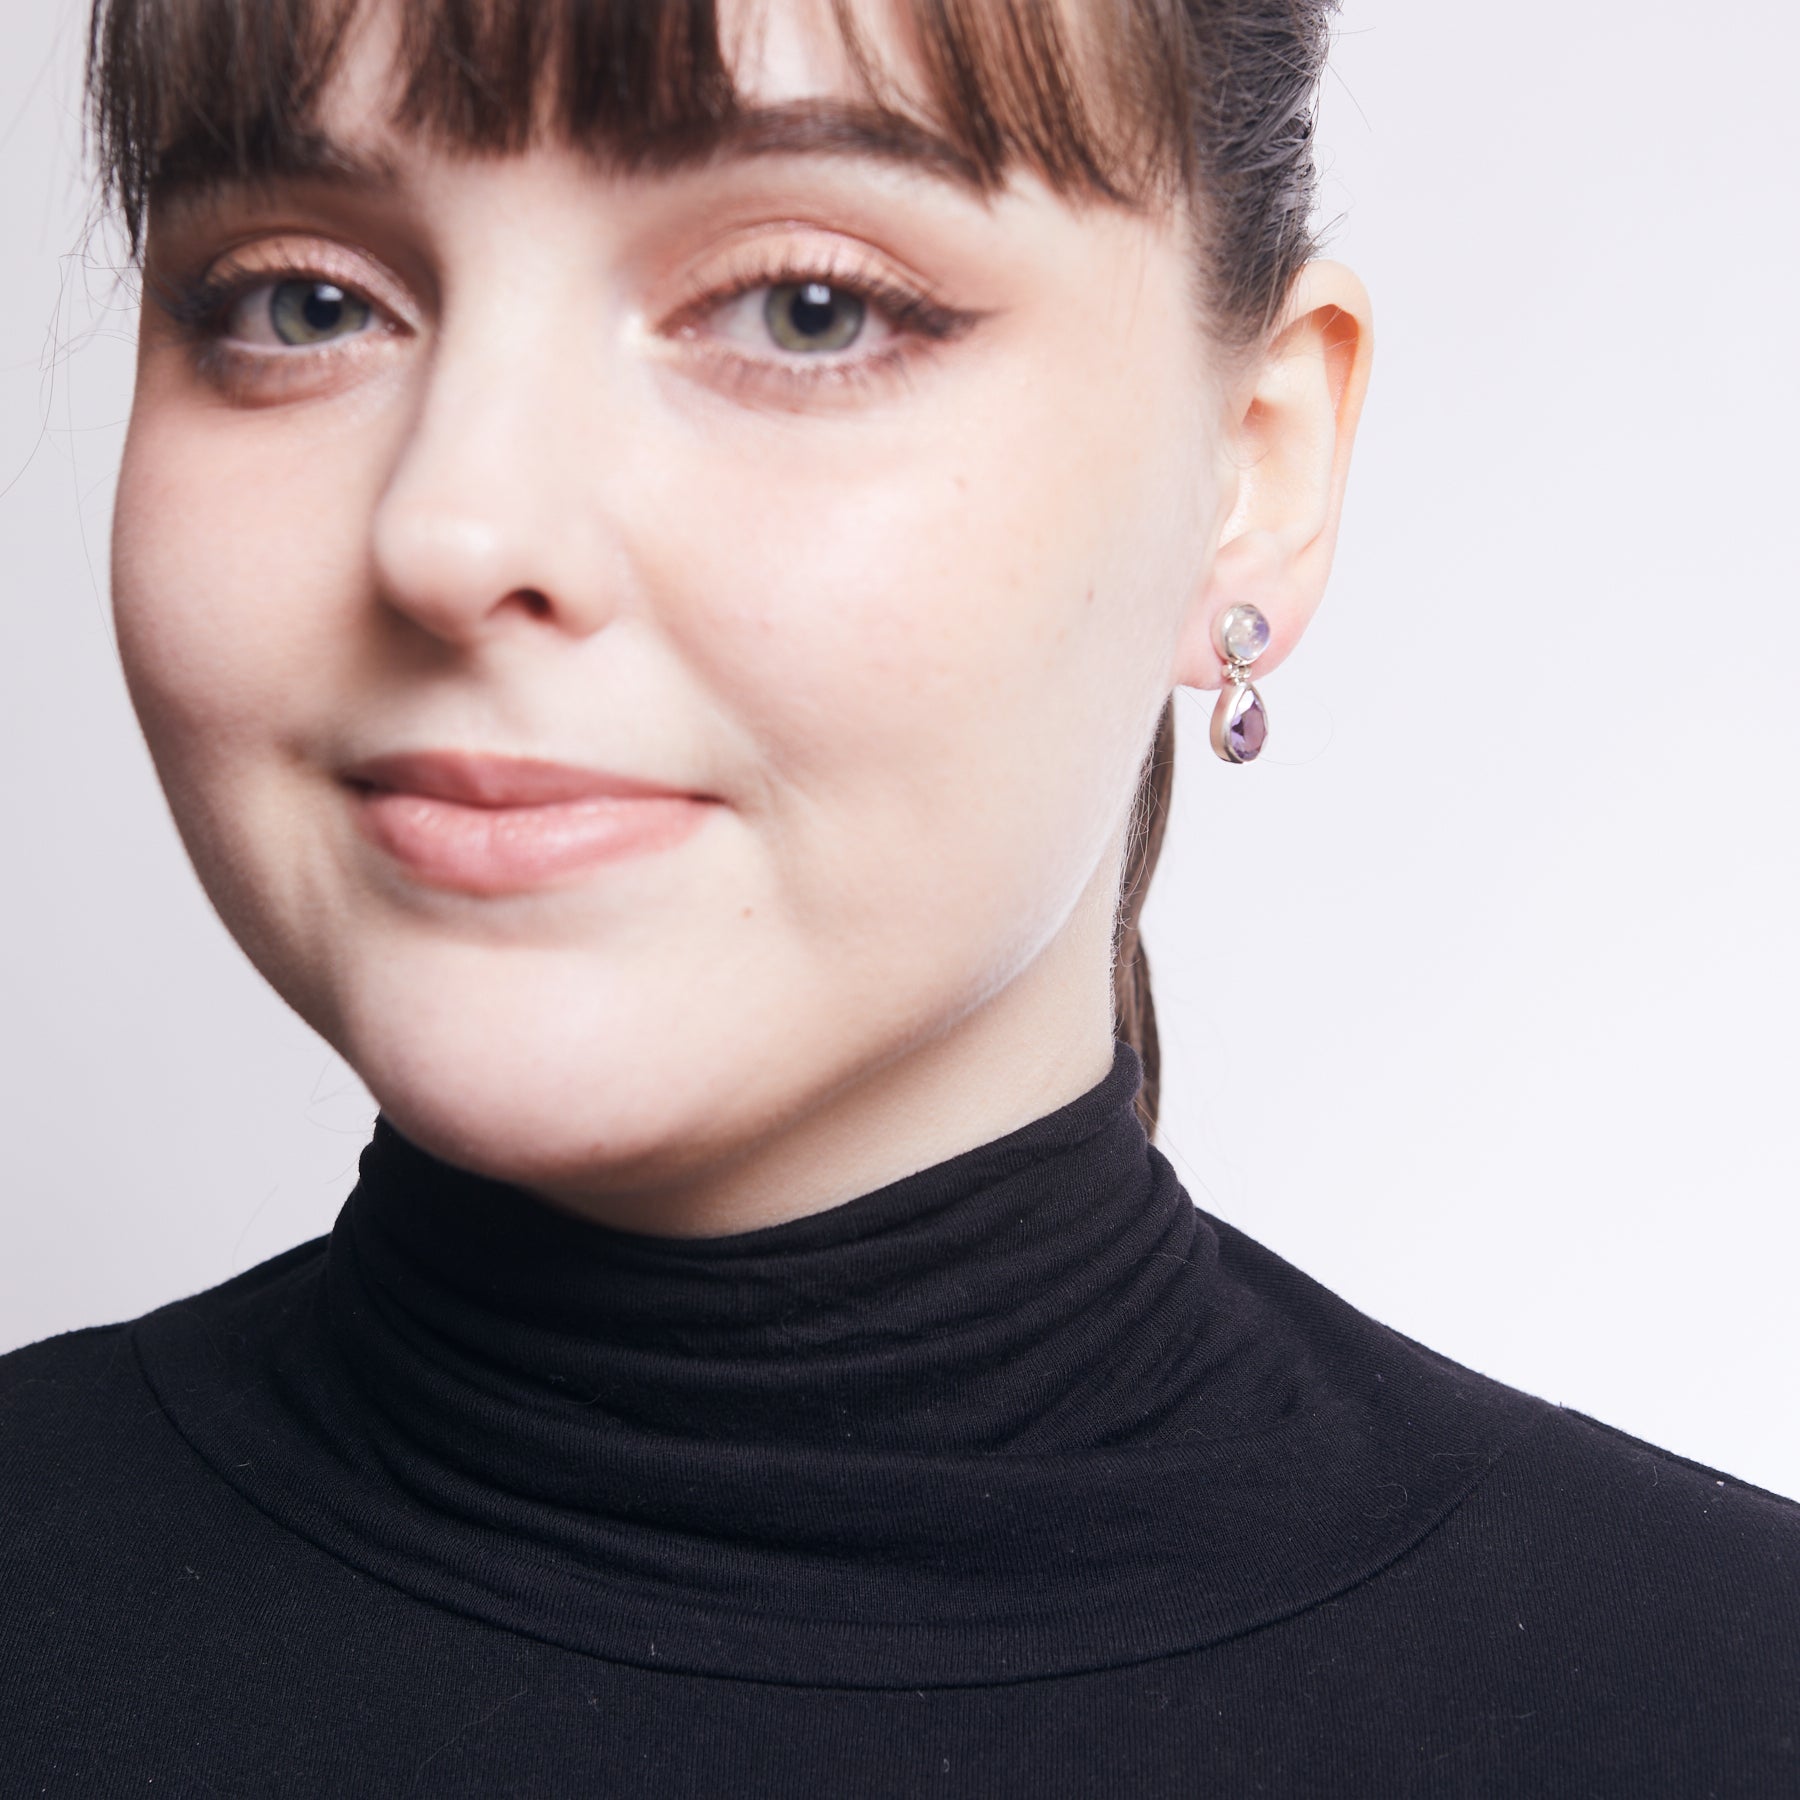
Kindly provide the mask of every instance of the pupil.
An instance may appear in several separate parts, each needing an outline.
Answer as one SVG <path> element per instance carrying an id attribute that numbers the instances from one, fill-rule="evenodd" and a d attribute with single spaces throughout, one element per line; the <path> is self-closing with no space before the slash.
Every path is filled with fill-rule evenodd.
<path id="1" fill-rule="evenodd" d="M 342 321 L 346 296 L 341 289 L 332 284 L 318 283 L 309 290 L 301 306 L 301 312 L 307 326 L 321 333 L 329 331 Z"/>
<path id="2" fill-rule="evenodd" d="M 814 282 L 800 288 L 794 303 L 791 316 L 797 329 L 809 336 L 822 334 L 830 328 L 833 307 L 831 299 L 832 291 L 828 285 Z"/>

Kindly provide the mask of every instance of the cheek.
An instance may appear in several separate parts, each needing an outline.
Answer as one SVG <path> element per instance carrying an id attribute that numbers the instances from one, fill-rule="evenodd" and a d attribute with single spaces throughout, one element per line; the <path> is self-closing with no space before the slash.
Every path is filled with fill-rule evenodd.
<path id="1" fill-rule="evenodd" d="M 113 604 L 126 679 L 153 752 L 165 774 L 192 776 L 205 766 L 239 766 L 237 754 L 254 743 L 266 752 L 272 727 L 292 714 L 295 689 L 330 681 L 333 649 L 350 641 L 344 622 L 359 592 L 375 454 L 359 436 L 320 414 L 279 433 L 256 430 L 256 415 L 160 403 L 154 376 L 139 388 L 121 469 L 113 537 Z"/>
<path id="2" fill-rule="evenodd" d="M 809 932 L 931 938 L 984 919 L 1038 940 L 1079 894 L 1119 819 L 1162 689 L 1177 612 L 1185 514 L 1205 502 L 1186 474 L 1153 455 L 1157 421 L 1133 403 L 1131 385 L 1093 381 L 1077 389 L 1038 383 L 989 406 L 949 393 L 928 429 L 848 434 L 835 447 L 796 432 L 789 455 L 717 459 L 683 503 L 718 526 L 695 546 L 690 592 L 711 596 L 681 649 L 755 736 L 775 780 L 768 801 L 775 842 L 789 854 L 788 891 Z"/>
<path id="3" fill-rule="evenodd" d="M 349 431 L 254 432 L 254 416 L 188 405 L 161 405 L 153 384 L 139 389 L 121 470 L 113 538 L 114 611 L 123 672 L 175 824 L 206 892 L 234 937 L 280 991 L 317 1023 L 328 1010 L 303 998 L 326 957 L 295 948 L 291 920 L 320 910 L 309 884 L 304 809 L 294 805 L 293 771 L 306 758 L 308 721 L 327 714 L 329 697 L 349 681 L 340 659 L 353 653 L 371 477 Z"/>

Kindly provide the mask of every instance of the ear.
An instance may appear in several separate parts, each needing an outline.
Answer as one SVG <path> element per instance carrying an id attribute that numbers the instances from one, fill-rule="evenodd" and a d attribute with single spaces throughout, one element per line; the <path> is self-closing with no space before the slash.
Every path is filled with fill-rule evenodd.
<path id="1" fill-rule="evenodd" d="M 1369 376 L 1373 347 L 1371 302 L 1359 277 L 1341 263 L 1317 259 L 1301 269 L 1264 356 L 1245 378 L 1227 410 L 1226 475 L 1219 540 L 1209 573 L 1196 594 L 1178 640 L 1173 683 L 1200 688 L 1218 688 L 1223 665 L 1212 635 L 1216 620 L 1233 605 L 1246 602 L 1260 608 L 1270 624 L 1270 644 L 1252 667 L 1255 680 L 1280 663 L 1299 638 L 1323 595 L 1335 547 L 1353 441 Z"/>

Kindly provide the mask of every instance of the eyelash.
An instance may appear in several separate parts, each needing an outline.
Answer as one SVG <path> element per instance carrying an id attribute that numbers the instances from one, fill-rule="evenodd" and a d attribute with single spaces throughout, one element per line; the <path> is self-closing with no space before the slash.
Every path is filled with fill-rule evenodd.
<path id="1" fill-rule="evenodd" d="M 709 283 L 696 283 L 678 304 L 669 323 L 680 336 L 689 337 L 694 320 L 723 309 L 756 289 L 817 282 L 862 301 L 898 329 L 898 340 L 885 350 L 859 357 L 755 357 L 711 347 L 703 351 L 734 387 L 773 384 L 800 397 L 827 388 L 863 387 L 907 374 L 914 360 L 963 334 L 979 317 L 829 253 L 784 251 L 773 259 L 745 266 Z M 226 266 L 187 285 L 155 294 L 163 310 L 190 338 L 199 373 L 226 386 L 287 373 L 321 355 L 339 354 L 358 339 L 384 329 L 378 325 L 308 349 L 245 350 L 225 335 L 231 309 L 256 288 L 297 280 L 329 281 L 354 294 L 381 317 L 388 311 L 371 295 L 335 274 L 298 263 L 271 267 Z"/>

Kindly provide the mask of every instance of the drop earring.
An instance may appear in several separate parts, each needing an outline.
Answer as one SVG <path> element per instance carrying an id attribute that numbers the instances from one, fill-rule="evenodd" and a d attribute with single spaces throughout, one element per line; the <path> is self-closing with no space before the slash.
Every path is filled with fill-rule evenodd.
<path id="1" fill-rule="evenodd" d="M 1249 665 L 1267 648 L 1271 632 L 1265 616 L 1251 604 L 1236 604 L 1220 615 L 1214 636 L 1224 665 L 1224 679 L 1211 721 L 1211 744 L 1217 755 L 1231 764 L 1253 761 L 1263 749 L 1267 733 L 1267 714 L 1255 687 L 1249 681 Z"/>

